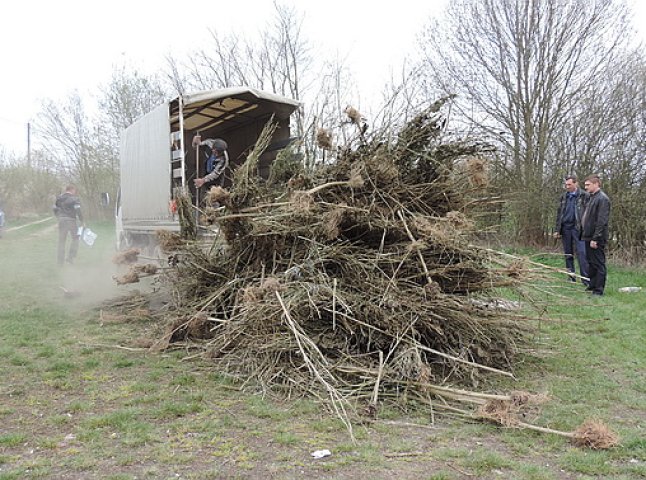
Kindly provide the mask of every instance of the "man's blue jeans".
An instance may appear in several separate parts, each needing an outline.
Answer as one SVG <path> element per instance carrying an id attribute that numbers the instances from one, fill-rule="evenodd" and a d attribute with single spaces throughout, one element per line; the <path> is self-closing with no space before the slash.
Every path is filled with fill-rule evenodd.
<path id="1" fill-rule="evenodd" d="M 562 230 L 562 238 L 565 257 L 566 267 L 569 272 L 576 273 L 574 259 L 575 254 L 579 264 L 579 274 L 583 277 L 588 277 L 589 270 L 586 252 L 585 242 L 580 240 L 579 233 L 575 226 L 571 226 L 563 225 Z M 588 284 L 588 280 L 583 280 L 583 284 Z"/>

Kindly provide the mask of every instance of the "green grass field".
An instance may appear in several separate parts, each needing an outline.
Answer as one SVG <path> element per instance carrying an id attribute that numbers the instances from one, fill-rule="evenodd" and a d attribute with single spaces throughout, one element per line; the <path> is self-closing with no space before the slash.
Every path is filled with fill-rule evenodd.
<path id="1" fill-rule="evenodd" d="M 0 242 L 0 479 L 48 478 L 55 479 L 169 479 L 254 478 L 415 479 L 631 479 L 646 478 L 646 271 L 610 266 L 607 296 L 592 298 L 557 275 L 552 279 L 560 294 L 544 312 L 533 347 L 536 352 L 518 366 L 515 381 L 493 377 L 480 389 L 493 392 L 520 390 L 548 394 L 550 399 L 531 420 L 542 426 L 570 432 L 588 418 L 600 419 L 620 435 L 621 445 L 603 452 L 574 447 L 562 436 L 472 422 L 456 417 L 438 416 L 434 424 L 424 411 L 383 406 L 375 423 L 355 426 L 356 443 L 352 442 L 343 424 L 321 405 L 310 399 L 279 400 L 246 391 L 217 372 L 204 360 L 187 358 L 191 352 L 154 353 L 133 346 L 136 339 L 149 335 L 158 327 L 145 320 L 126 323 L 101 322 L 98 307 L 105 300 L 139 289 L 144 293 L 155 286 L 149 281 L 118 288 L 112 278 L 119 270 L 111 263 L 114 235 L 109 225 L 90 225 L 100 235 L 92 248 L 82 245 L 75 265 L 56 266 L 56 227 L 52 220 L 6 232 Z M 561 257 L 539 255 L 536 259 L 560 267 Z M 619 286 L 642 286 L 641 293 L 619 294 Z M 312 451 L 329 448 L 333 455 L 320 459 L 312 458 Z"/>

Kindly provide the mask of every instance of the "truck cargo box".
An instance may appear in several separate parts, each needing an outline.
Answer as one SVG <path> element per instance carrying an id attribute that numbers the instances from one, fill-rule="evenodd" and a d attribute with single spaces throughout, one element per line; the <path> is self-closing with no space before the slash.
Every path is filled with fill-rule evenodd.
<path id="1" fill-rule="evenodd" d="M 206 189 L 195 189 L 193 179 L 204 177 L 208 147 L 192 148 L 192 138 L 199 133 L 202 139 L 222 137 L 228 144 L 229 167 L 225 173 L 225 187 L 231 183 L 231 171 L 244 161 L 256 142 L 262 130 L 272 116 L 278 125 L 271 142 L 259 162 L 259 175 L 266 177 L 279 148 L 290 142 L 290 116 L 299 105 L 297 101 L 271 93 L 246 87 L 233 87 L 219 90 L 205 91 L 180 96 L 162 104 L 140 118 L 122 132 L 120 150 L 120 190 L 117 196 L 116 220 L 117 226 L 117 247 L 122 248 L 140 244 L 145 246 L 151 242 L 155 231 L 161 229 L 179 231 L 179 222 L 176 214 L 169 208 L 175 191 L 188 191 L 197 206 Z"/>

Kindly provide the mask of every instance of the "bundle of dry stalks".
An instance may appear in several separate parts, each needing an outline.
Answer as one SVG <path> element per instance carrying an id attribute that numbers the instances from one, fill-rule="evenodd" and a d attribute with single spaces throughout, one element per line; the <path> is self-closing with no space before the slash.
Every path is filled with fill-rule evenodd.
<path id="1" fill-rule="evenodd" d="M 140 250 L 136 248 L 131 248 L 124 251 L 119 252 L 113 257 L 112 262 L 118 265 L 132 264 L 137 261 L 140 254 Z"/>
<path id="2" fill-rule="evenodd" d="M 345 110 L 345 112 L 351 122 L 357 125 L 360 125 L 363 118 L 359 111 L 355 108 L 351 106 L 347 106 Z"/>
<path id="3" fill-rule="evenodd" d="M 323 128 L 318 128 L 316 135 L 317 145 L 321 148 L 325 150 L 331 150 L 333 147 L 332 135 L 328 130 Z"/>
<path id="4" fill-rule="evenodd" d="M 468 417 L 492 422 L 508 428 L 522 428 L 549 434 L 559 435 L 568 438 L 575 446 L 593 449 L 609 449 L 619 445 L 619 436 L 600 420 L 592 419 L 587 420 L 572 432 L 543 427 L 529 423 L 525 420 L 532 407 L 547 401 L 547 397 L 543 395 L 534 395 L 523 392 L 515 392 L 506 397 L 490 398 L 483 403 L 472 413 L 466 410 L 452 409 L 455 413 L 460 413 Z"/>
<path id="5" fill-rule="evenodd" d="M 155 232 L 157 239 L 157 243 L 160 247 L 161 251 L 167 253 L 173 252 L 185 244 L 185 242 L 179 234 L 170 231 L 164 230 L 158 230 Z"/>
<path id="6" fill-rule="evenodd" d="M 189 240 L 194 240 L 197 236 L 197 225 L 191 200 L 190 195 L 186 192 L 178 192 L 175 196 L 180 227 L 180 235 L 182 239 Z"/>
<path id="7" fill-rule="evenodd" d="M 476 157 L 471 157 L 465 162 L 469 180 L 474 187 L 479 188 L 485 188 L 489 183 L 489 179 L 487 169 L 487 163 L 484 158 Z"/>
<path id="8" fill-rule="evenodd" d="M 206 203 L 210 206 L 219 206 L 226 203 L 230 197 L 230 193 L 225 189 L 219 186 L 213 186 L 209 191 L 205 199 Z"/>
<path id="9" fill-rule="evenodd" d="M 141 277 L 146 276 L 154 275 L 158 272 L 159 268 L 157 265 L 151 264 L 132 264 L 129 269 L 128 272 L 120 276 L 113 276 L 113 278 L 118 285 L 121 285 L 133 283 L 138 283 Z"/>
<path id="10" fill-rule="evenodd" d="M 328 400 L 339 416 L 347 420 L 346 407 L 358 401 L 375 405 L 381 399 L 409 398 L 428 403 L 430 396 L 473 403 L 475 393 L 446 387 L 450 383 L 475 384 L 484 372 L 511 376 L 515 360 L 527 340 L 528 321 L 519 311 L 491 308 L 471 300 L 500 286 L 515 287 L 528 278 L 521 263 L 509 268 L 510 261 L 470 245 L 468 235 L 474 224 L 462 212 L 467 199 L 457 186 L 466 184 L 453 167 L 462 159 L 487 152 L 490 146 L 476 142 L 443 143 L 439 132 L 444 121 L 434 106 L 405 125 L 393 144 L 377 138 L 355 150 L 341 150 L 336 161 L 309 174 L 307 181 L 291 182 L 292 190 L 269 191 L 254 177 L 255 163 L 272 132 L 266 129 L 247 165 L 236 171 L 224 212 L 216 218 L 220 236 L 209 250 L 195 244 L 183 245 L 181 259 L 164 277 L 177 299 L 169 328 L 157 348 L 188 341 L 198 342 L 219 369 L 259 383 L 273 391 L 313 395 Z M 313 185 L 306 190 L 293 189 L 297 185 Z"/>

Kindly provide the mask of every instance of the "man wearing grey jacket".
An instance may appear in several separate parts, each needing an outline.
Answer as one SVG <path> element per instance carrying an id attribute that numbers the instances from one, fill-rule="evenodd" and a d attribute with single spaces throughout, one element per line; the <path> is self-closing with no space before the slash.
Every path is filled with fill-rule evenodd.
<path id="1" fill-rule="evenodd" d="M 603 295 L 605 287 L 607 274 L 606 265 L 606 256 L 605 252 L 608 244 L 609 236 L 608 227 L 610 211 L 610 201 L 608 197 L 601 189 L 601 182 L 599 176 L 591 175 L 586 178 L 584 186 L 589 196 L 583 211 L 581 223 L 581 238 L 585 243 L 586 253 L 588 264 L 590 283 L 586 290 L 590 291 L 594 295 Z"/>
<path id="2" fill-rule="evenodd" d="M 193 139 L 192 143 L 194 148 L 201 146 L 208 146 L 211 152 L 207 159 L 205 166 L 206 176 L 194 179 L 195 188 L 200 188 L 206 184 L 207 186 L 222 186 L 224 181 L 224 173 L 229 163 L 227 150 L 228 146 L 226 142 L 221 138 L 209 139 L 202 141 L 200 136 L 196 135 Z"/>

